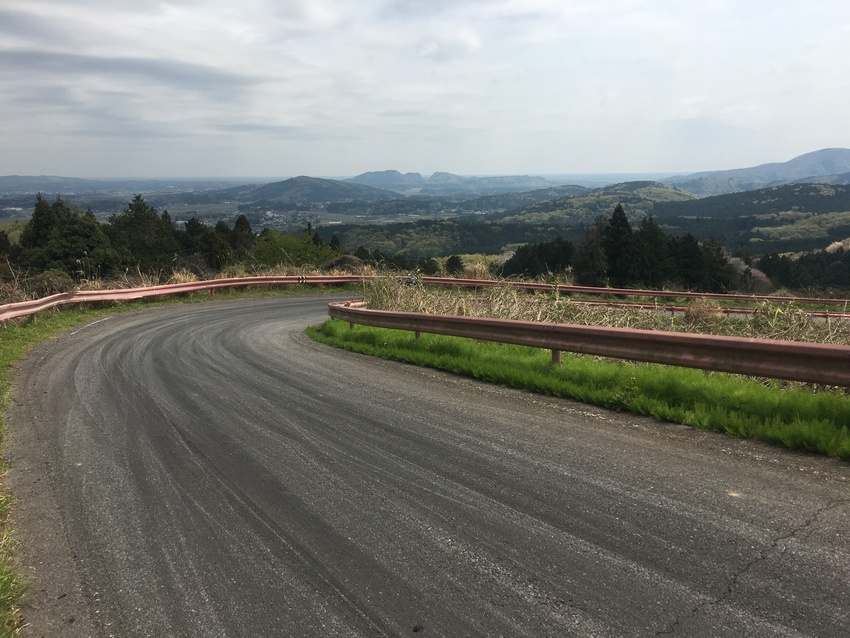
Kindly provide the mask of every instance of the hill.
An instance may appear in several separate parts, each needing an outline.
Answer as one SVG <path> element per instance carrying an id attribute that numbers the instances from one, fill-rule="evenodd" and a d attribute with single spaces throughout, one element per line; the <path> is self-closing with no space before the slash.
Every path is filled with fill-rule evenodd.
<path id="1" fill-rule="evenodd" d="M 645 181 L 624 183 L 593 190 L 577 186 L 557 187 L 521 194 L 524 199 L 542 198 L 520 208 L 481 215 L 463 215 L 451 220 L 422 220 L 411 223 L 399 223 L 368 226 L 341 225 L 320 232 L 336 234 L 350 250 L 362 245 L 370 250 L 377 249 L 387 254 L 404 253 L 411 257 L 444 256 L 454 253 L 500 253 L 508 246 L 522 243 L 548 241 L 560 236 L 576 243 L 580 241 L 586 229 L 599 216 L 609 217 L 617 204 L 622 203 L 634 225 L 660 201 L 697 200 L 696 196 L 662 183 Z M 475 202 L 483 210 L 504 205 L 521 196 L 516 195 L 482 198 L 459 204 L 462 208 L 473 207 Z"/>
<path id="2" fill-rule="evenodd" d="M 287 203 L 309 203 L 334 202 L 355 200 L 368 201 L 378 201 L 398 198 L 396 193 L 364 185 L 328 179 L 300 176 L 286 180 L 249 188 L 236 189 L 239 201 L 254 202 L 265 201 Z"/>
<path id="3" fill-rule="evenodd" d="M 797 180 L 797 183 L 805 182 L 806 183 L 814 183 L 836 185 L 850 185 L 850 172 L 845 172 L 840 174 L 815 177 L 809 178 L 805 180 Z"/>
<path id="4" fill-rule="evenodd" d="M 691 233 L 698 237 L 711 236 L 731 252 L 743 252 L 753 255 L 818 250 L 850 237 L 850 186 L 806 183 L 776 186 L 758 190 L 704 198 L 688 202 L 673 202 L 659 203 L 652 212 L 661 227 L 672 234 Z"/>
<path id="5" fill-rule="evenodd" d="M 660 202 L 689 202 L 698 199 L 695 195 L 672 186 L 653 181 L 639 181 L 616 184 L 574 195 L 541 201 L 519 209 L 487 217 L 515 223 L 547 224 L 555 228 L 564 228 L 591 225 L 598 215 L 609 216 L 618 203 L 622 204 L 630 219 L 637 219 L 653 212 L 656 205 Z"/>
<path id="6" fill-rule="evenodd" d="M 403 174 L 396 170 L 367 172 L 345 181 L 368 186 L 376 188 L 388 190 L 403 194 L 420 189 L 425 185 L 425 180 L 420 173 L 409 173 Z"/>
<path id="7" fill-rule="evenodd" d="M 790 182 L 813 182 L 826 177 L 850 172 L 850 149 L 830 148 L 804 154 L 782 163 L 770 163 L 748 168 L 694 173 L 690 175 L 673 177 L 662 181 L 699 195 L 705 196 L 726 194 L 759 189 L 771 185 Z"/>
<path id="8" fill-rule="evenodd" d="M 622 204 L 633 227 L 637 227 L 646 215 L 652 215 L 665 233 L 674 236 L 692 235 L 700 240 L 711 237 L 730 253 L 743 253 L 753 256 L 765 254 L 819 250 L 850 237 L 850 186 L 819 184 L 791 184 L 732 194 L 702 198 L 659 182 L 628 182 L 594 190 L 583 189 L 576 195 L 542 200 L 515 209 L 481 215 L 463 215 L 452 220 L 438 221 L 433 220 L 375 226 L 336 226 L 333 230 L 350 249 L 361 245 L 390 254 L 402 252 L 412 257 L 443 256 L 455 253 L 487 252 L 496 253 L 518 243 L 550 241 L 559 236 L 578 244 L 587 228 L 599 217 L 609 218 L 618 203 Z M 487 198 L 488 205 L 495 206 L 498 201 Z"/>

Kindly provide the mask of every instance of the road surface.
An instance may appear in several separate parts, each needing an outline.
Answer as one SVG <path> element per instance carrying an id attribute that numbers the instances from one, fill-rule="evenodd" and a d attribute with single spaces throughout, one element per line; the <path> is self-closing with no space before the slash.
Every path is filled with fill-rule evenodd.
<path id="1" fill-rule="evenodd" d="M 850 622 L 850 465 L 503 388 L 327 348 L 304 337 L 303 328 L 325 319 L 327 296 L 182 305 L 101 318 L 35 350 L 17 372 L 7 438 L 8 481 L 19 499 L 14 518 L 25 574 L 35 579 L 24 612 L 29 625 L 22 636 L 654 636 L 846 636 Z"/>

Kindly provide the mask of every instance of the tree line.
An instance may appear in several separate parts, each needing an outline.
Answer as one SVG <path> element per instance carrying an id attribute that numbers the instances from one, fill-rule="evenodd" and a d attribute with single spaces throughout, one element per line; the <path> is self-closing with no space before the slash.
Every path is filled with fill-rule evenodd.
<path id="1" fill-rule="evenodd" d="M 0 255 L 6 256 L 6 279 L 17 272 L 32 275 L 51 273 L 70 283 L 125 274 L 144 274 L 166 280 L 175 270 L 185 269 L 200 277 L 210 276 L 237 265 L 249 271 L 284 264 L 295 266 L 333 264 L 348 253 L 335 235 L 326 240 L 308 223 L 303 232 L 283 233 L 270 228 L 254 234 L 248 219 L 239 213 L 233 226 L 222 220 L 212 227 L 193 217 L 180 226 L 173 223 L 167 211 L 160 213 L 139 195 L 101 224 L 90 210 L 83 212 L 66 204 L 59 196 L 52 203 L 38 195 L 32 218 L 26 223 L 17 242 L 10 242 L 8 235 L 0 230 Z M 565 238 L 521 245 L 510 259 L 494 269 L 494 275 L 532 277 L 570 273 L 578 285 L 686 289 L 710 292 L 724 292 L 744 288 L 747 274 L 734 266 L 719 245 L 710 238 L 699 242 L 690 234 L 676 236 L 666 235 L 651 216 L 644 217 L 637 228 L 633 228 L 619 203 L 610 218 L 598 217 L 576 244 Z M 791 258 L 774 254 L 764 256 L 754 264 L 776 284 L 794 289 L 815 288 L 850 288 L 850 252 L 840 248 Z M 402 252 L 370 251 L 360 245 L 348 262 L 356 266 L 362 263 L 431 275 L 463 273 L 463 260 L 455 253 L 442 265 L 432 257 L 413 257 Z"/>
<path id="2" fill-rule="evenodd" d="M 664 287 L 689 289 L 707 292 L 725 292 L 737 289 L 741 282 L 741 275 L 733 266 L 719 245 L 710 239 L 699 242 L 690 234 L 678 237 L 666 235 L 651 216 L 644 217 L 639 227 L 635 231 L 628 220 L 622 205 L 618 204 L 610 218 L 600 218 L 587 229 L 577 248 L 570 242 L 559 237 L 552 241 L 522 245 L 511 258 L 505 262 L 500 271 L 503 276 L 540 276 L 570 272 L 577 284 L 590 286 L 641 287 L 659 289 Z"/>
<path id="3" fill-rule="evenodd" d="M 797 290 L 804 289 L 827 290 L 833 289 L 850 290 L 850 253 L 842 246 L 835 250 L 823 250 L 802 255 L 796 258 L 772 253 L 761 257 L 756 263 L 757 267 L 778 286 Z"/>
<path id="4" fill-rule="evenodd" d="M 327 243 L 308 224 L 303 233 L 282 233 L 269 228 L 256 235 L 245 215 L 238 215 L 232 228 L 225 220 L 211 226 L 192 217 L 181 228 L 174 225 L 167 210 L 161 214 L 138 194 L 120 213 L 112 214 L 106 223 L 100 223 L 90 210 L 83 212 L 71 207 L 59 197 L 50 203 L 39 194 L 36 199 L 33 215 L 23 228 L 18 243 L 11 243 L 6 232 L 0 232 L 0 253 L 5 254 L 10 268 L 26 273 L 54 272 L 76 281 L 98 277 L 107 278 L 127 272 L 167 277 L 177 269 L 186 269 L 199 276 L 211 275 L 235 264 L 249 264 L 259 266 L 323 264 L 344 251 L 336 238 Z"/>

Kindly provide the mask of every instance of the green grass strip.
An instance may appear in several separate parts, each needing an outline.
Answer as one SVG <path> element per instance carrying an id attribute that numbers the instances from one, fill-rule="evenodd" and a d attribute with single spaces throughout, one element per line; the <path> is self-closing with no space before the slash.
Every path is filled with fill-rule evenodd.
<path id="1" fill-rule="evenodd" d="M 308 335 L 319 342 L 357 352 L 421 366 L 435 368 L 507 386 L 578 401 L 694 427 L 767 442 L 798 450 L 850 460 L 850 397 L 832 392 L 814 392 L 806 388 L 780 388 L 778 384 L 767 386 L 743 377 L 661 365 L 596 360 L 592 357 L 563 354 L 561 365 L 553 365 L 548 351 L 528 347 L 482 342 L 461 338 L 424 334 L 417 342 L 411 332 L 358 326 L 352 331 L 346 321 L 329 320 L 320 326 L 308 328 Z"/>

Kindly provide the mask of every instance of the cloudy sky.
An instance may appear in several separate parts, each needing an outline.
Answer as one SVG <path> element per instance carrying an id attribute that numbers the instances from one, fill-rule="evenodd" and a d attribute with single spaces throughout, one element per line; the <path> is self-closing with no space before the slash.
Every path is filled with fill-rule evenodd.
<path id="1" fill-rule="evenodd" d="M 102 177 L 355 175 L 369 170 L 446 171 L 463 174 L 529 174 L 677 172 L 734 168 L 787 159 L 825 147 L 850 147 L 850 2 L 839 0 L 0 0 L 0 174 Z"/>

